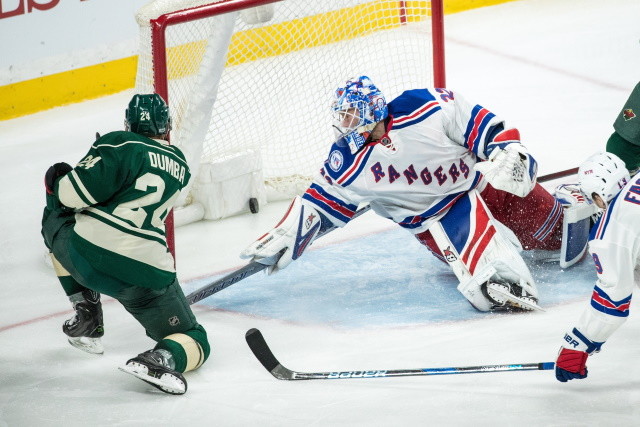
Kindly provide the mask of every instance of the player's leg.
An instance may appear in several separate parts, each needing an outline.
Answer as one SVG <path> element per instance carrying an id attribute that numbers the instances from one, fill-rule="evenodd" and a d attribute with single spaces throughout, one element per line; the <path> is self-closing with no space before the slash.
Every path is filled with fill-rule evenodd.
<path id="1" fill-rule="evenodd" d="M 176 279 L 170 286 L 161 290 L 153 290 L 137 287 L 128 287 L 117 298 L 146 330 L 147 334 L 158 343 L 152 350 L 147 351 L 128 361 L 122 369 L 150 383 L 164 391 L 175 394 L 183 394 L 186 390 L 186 382 L 180 373 L 197 369 L 206 361 L 210 353 L 210 347 L 205 329 L 197 321 Z M 149 376 L 159 377 L 166 373 L 170 374 L 169 382 L 159 383 Z"/>
<path id="2" fill-rule="evenodd" d="M 579 191 L 573 185 L 564 185 L 557 187 L 553 195 L 537 183 L 530 194 L 523 198 L 518 197 L 506 192 L 494 189 L 490 184 L 481 192 L 481 196 L 496 219 L 513 231 L 525 250 L 537 249 L 545 251 L 555 251 L 550 255 L 543 255 L 545 259 L 559 261 L 562 268 L 566 268 L 581 260 L 586 252 L 591 215 L 595 212 L 594 206 L 589 204 Z"/>
<path id="3" fill-rule="evenodd" d="M 458 289 L 477 310 L 484 311 L 515 308 L 532 309 L 537 308 L 537 291 L 529 270 L 516 249 L 517 242 L 514 236 L 493 218 L 478 192 L 473 190 L 456 202 L 444 216 L 427 231 L 415 236 L 433 252 L 446 260 L 453 270 L 460 282 Z M 505 292 L 510 296 L 505 298 Z"/>
<path id="4" fill-rule="evenodd" d="M 79 275 L 73 276 L 65 266 L 74 271 L 69 252 L 69 239 L 75 220 L 72 212 L 66 212 L 62 210 L 45 208 L 42 225 L 42 232 L 45 242 L 50 249 L 50 255 L 55 272 L 64 290 L 70 301 L 75 312 L 71 318 L 65 321 L 62 327 L 63 332 L 68 336 L 69 343 L 75 347 L 87 352 L 95 354 L 102 354 L 104 349 L 100 338 L 104 335 L 104 326 L 102 308 L 99 293 L 80 284 L 77 279 Z"/>
<path id="5" fill-rule="evenodd" d="M 563 213 L 562 204 L 540 185 L 536 184 L 531 192 L 524 199 L 504 191 L 494 189 L 491 185 L 487 184 L 481 193 L 482 197 L 494 218 L 512 230 L 518 238 L 524 250 L 534 249 L 553 250 L 560 250 L 562 239 L 562 227 Z"/>

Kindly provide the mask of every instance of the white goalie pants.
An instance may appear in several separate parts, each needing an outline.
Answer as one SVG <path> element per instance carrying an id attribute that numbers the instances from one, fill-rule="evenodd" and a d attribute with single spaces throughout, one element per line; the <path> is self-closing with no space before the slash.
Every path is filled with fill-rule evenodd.
<path id="1" fill-rule="evenodd" d="M 519 253 L 519 242 L 511 230 L 495 220 L 477 190 L 472 190 L 460 198 L 439 221 L 433 224 L 428 230 L 415 236 L 437 257 L 449 264 L 460 282 L 458 288 L 474 307 L 481 311 L 489 311 L 493 305 L 481 292 L 480 286 L 489 280 L 501 283 L 517 284 L 522 286 L 536 299 L 538 295 L 531 273 Z"/>

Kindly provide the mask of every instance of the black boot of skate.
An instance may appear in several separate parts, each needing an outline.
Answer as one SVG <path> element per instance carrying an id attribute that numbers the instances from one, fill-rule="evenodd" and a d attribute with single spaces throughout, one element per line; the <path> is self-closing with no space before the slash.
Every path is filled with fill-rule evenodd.
<path id="1" fill-rule="evenodd" d="M 538 299 L 524 290 L 522 286 L 511 283 L 496 283 L 491 281 L 482 285 L 481 290 L 484 296 L 493 303 L 492 311 L 544 311 L 538 304 Z"/>
<path id="2" fill-rule="evenodd" d="M 164 392 L 170 394 L 184 394 L 187 389 L 187 383 L 183 375 L 174 369 L 175 365 L 171 353 L 162 349 L 157 350 L 149 350 L 128 361 L 125 366 L 119 367 L 121 371 L 131 374 Z"/>
<path id="3" fill-rule="evenodd" d="M 104 349 L 100 338 L 104 335 L 104 329 L 103 316 L 99 293 L 89 290 L 85 290 L 80 293 L 69 296 L 75 311 L 75 315 L 64 323 L 62 327 L 63 331 L 68 337 L 69 343 L 75 347 L 87 352 L 94 354 L 102 354 Z"/>

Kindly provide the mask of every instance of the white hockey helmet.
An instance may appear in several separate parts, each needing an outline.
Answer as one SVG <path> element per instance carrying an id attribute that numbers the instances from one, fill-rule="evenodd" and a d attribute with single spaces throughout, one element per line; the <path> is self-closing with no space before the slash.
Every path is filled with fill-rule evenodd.
<path id="1" fill-rule="evenodd" d="M 589 198 L 591 199 L 594 193 L 599 195 L 607 205 L 630 180 L 630 176 L 624 162 L 614 154 L 606 152 L 599 152 L 592 155 L 588 158 L 580 165 L 578 173 L 578 180 L 581 191 Z"/>

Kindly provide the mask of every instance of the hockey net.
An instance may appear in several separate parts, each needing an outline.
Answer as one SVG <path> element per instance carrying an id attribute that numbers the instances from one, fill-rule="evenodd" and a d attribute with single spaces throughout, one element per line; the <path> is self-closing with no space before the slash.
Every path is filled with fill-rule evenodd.
<path id="1" fill-rule="evenodd" d="M 248 168 L 264 187 L 267 200 L 289 198 L 304 191 L 326 157 L 331 143 L 335 139 L 330 104 L 334 90 L 349 77 L 367 74 L 390 100 L 408 88 L 444 86 L 442 0 L 425 1 L 355 0 L 225 0 L 216 2 L 191 0 L 156 0 L 142 7 L 136 16 L 140 29 L 140 48 L 136 87 L 136 93 L 158 92 L 170 105 L 173 122 L 171 141 L 183 150 L 191 167 L 193 185 L 185 192 L 180 204 L 198 203 L 198 187 L 210 182 L 212 177 L 202 177 L 204 163 L 215 164 L 215 170 Z M 217 202 L 223 205 L 228 198 L 220 192 Z"/>

